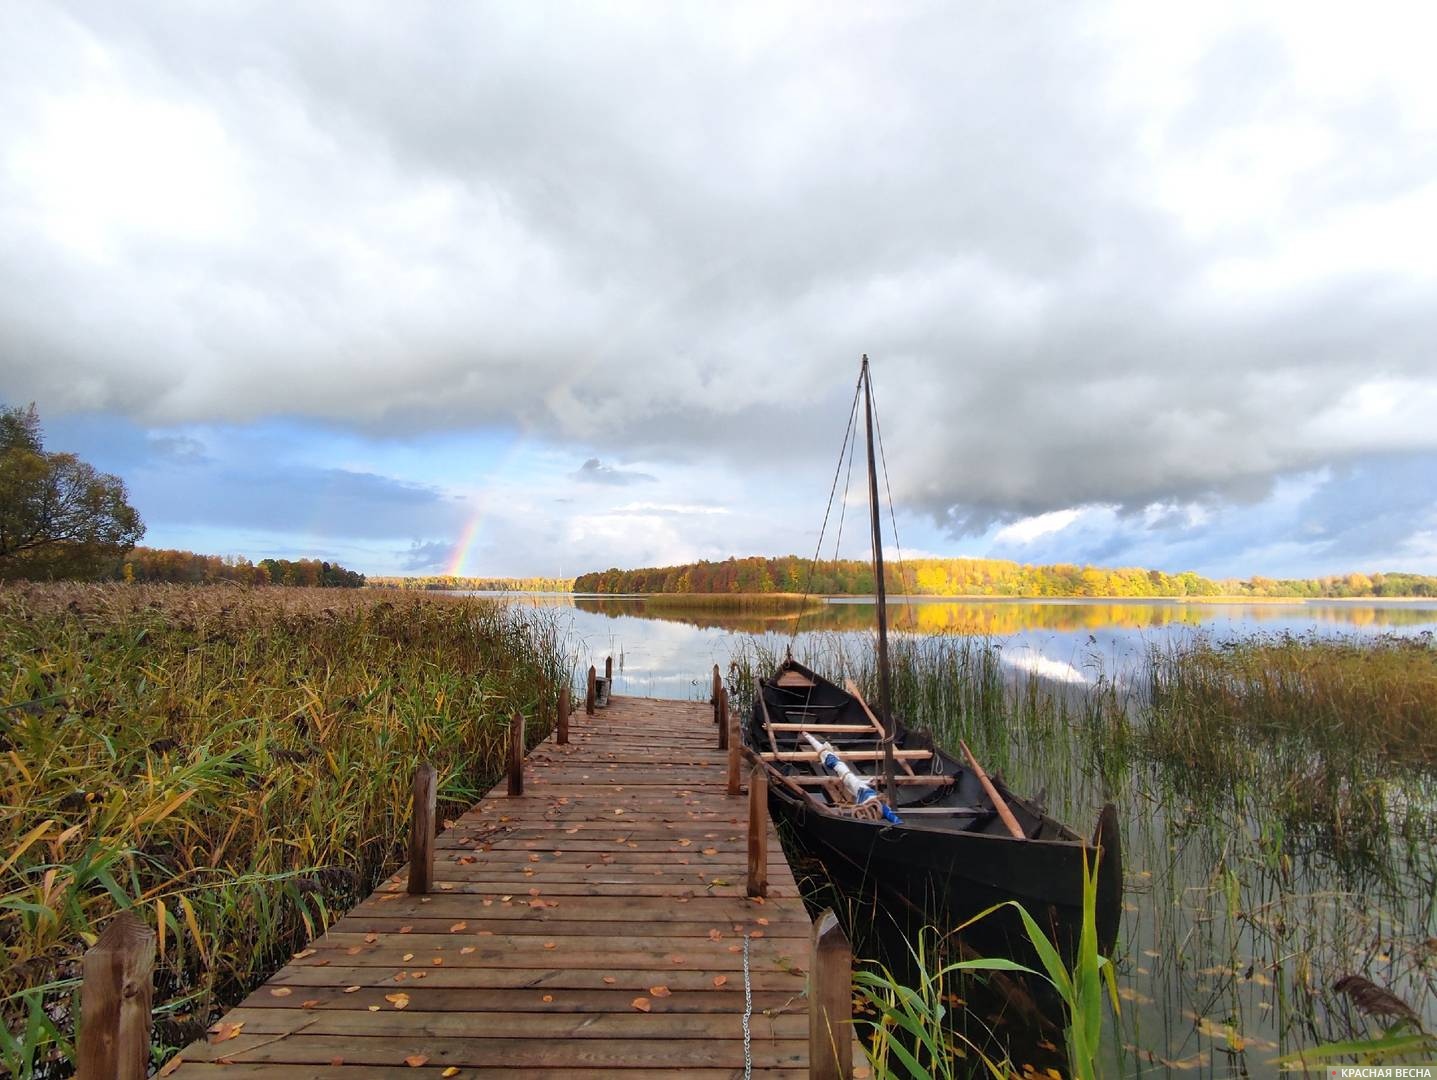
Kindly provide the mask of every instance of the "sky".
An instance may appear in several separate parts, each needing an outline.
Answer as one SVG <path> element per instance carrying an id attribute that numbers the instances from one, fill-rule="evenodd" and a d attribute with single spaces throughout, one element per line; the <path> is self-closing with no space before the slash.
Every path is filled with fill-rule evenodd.
<path id="1" fill-rule="evenodd" d="M 322 557 L 373 574 L 551 575 L 751 554 L 814 553 L 863 354 L 870 356 L 899 547 L 907 554 L 1144 566 L 1236 578 L 1400 569 L 1437 574 L 1437 238 L 1437 8 L 1422 4 L 882 3 L 33 3 L 0 3 L 0 404 L 37 404 L 50 449 L 72 452 L 125 480 L 153 545 L 251 557 Z M 865 498 L 858 464 L 846 510 L 833 511 L 823 555 L 866 556 Z"/>

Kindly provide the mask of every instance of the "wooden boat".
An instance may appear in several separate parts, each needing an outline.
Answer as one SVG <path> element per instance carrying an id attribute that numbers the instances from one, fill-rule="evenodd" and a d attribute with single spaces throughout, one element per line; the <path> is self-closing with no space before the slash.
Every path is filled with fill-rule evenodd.
<path id="1" fill-rule="evenodd" d="M 965 761 L 940 750 L 926 734 L 902 727 L 889 706 L 886 615 L 874 464 L 868 362 L 865 355 L 860 377 L 865 393 L 878 626 L 879 709 L 875 712 L 851 682 L 840 688 L 789 657 L 760 686 L 741 736 L 749 753 L 763 764 L 769 778 L 770 808 L 825 865 L 831 876 L 877 895 L 891 912 L 913 913 L 947 931 L 1002 900 L 1018 900 L 1068 958 L 1074 954 L 1081 924 L 1084 861 L 1097 872 L 1097 927 L 1099 950 L 1110 955 L 1120 919 L 1122 878 L 1118 823 L 1113 805 L 1104 806 L 1090 840 L 1047 815 L 1039 803 L 1018 796 L 986 773 L 964 745 Z M 1016 913 L 1006 909 L 963 932 L 964 945 L 983 955 L 1035 960 Z"/>

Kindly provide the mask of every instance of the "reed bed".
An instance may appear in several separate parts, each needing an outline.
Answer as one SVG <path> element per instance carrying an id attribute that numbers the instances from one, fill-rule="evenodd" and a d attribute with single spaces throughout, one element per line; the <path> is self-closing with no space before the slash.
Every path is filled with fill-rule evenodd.
<path id="1" fill-rule="evenodd" d="M 0 980 L 0 1066 L 17 1076 L 67 1074 L 71 1064 L 80 956 L 116 912 L 131 909 L 157 930 L 160 956 L 156 971 L 156 1061 L 189 1040 L 339 913 L 365 895 L 403 860 L 412 772 L 425 759 L 439 769 L 440 816 L 457 814 L 500 775 L 512 711 L 524 711 L 532 740 L 546 735 L 571 666 L 552 618 L 542 611 L 470 598 L 351 591 L 107 585 L 0 588 L 0 942 L 6 961 Z"/>
<path id="2" fill-rule="evenodd" d="M 894 709 L 908 724 L 927 728 L 950 747 L 964 737 L 984 764 L 1025 794 L 1043 792 L 1053 815 L 1085 832 L 1103 801 L 1115 801 L 1122 817 L 1126 893 L 1117 971 L 1123 1014 L 1107 1018 L 1108 1073 L 1128 1075 L 1149 1070 L 1277 1076 L 1281 1056 L 1379 1033 L 1382 1026 L 1333 985 L 1354 973 L 1391 992 L 1437 1031 L 1437 651 L 1431 637 L 1256 637 L 1229 644 L 1196 635 L 1138 656 L 1120 672 L 1089 665 L 1086 683 L 1065 684 L 1028 676 L 1004 662 L 1003 642 L 954 635 L 902 635 L 891 641 Z M 876 687 L 873 644 L 867 636 L 831 634 L 807 637 L 797 659 L 832 677 L 854 677 L 872 701 Z M 731 675 L 740 707 L 747 708 L 756 678 L 780 659 L 771 644 L 755 638 L 740 651 Z"/>

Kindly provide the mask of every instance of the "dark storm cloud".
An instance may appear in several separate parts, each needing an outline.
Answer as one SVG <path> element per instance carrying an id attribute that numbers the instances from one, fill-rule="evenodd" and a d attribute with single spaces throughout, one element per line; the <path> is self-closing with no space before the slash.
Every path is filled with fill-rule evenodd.
<path id="1" fill-rule="evenodd" d="M 630 460 L 774 464 L 835 453 L 860 352 L 873 355 L 898 499 L 960 534 L 1055 508 L 1202 501 L 1257 504 L 1284 475 L 1437 449 L 1424 407 L 1437 405 L 1435 275 L 1415 237 L 1433 221 L 1437 148 L 1400 39 L 1353 47 L 1329 79 L 1312 77 L 1314 27 L 1337 41 L 1361 30 L 1315 12 L 1298 27 L 1232 10 L 1226 26 L 1143 26 L 1139 9 L 969 4 L 813 11 L 769 6 L 592 9 L 581 5 L 334 5 L 174 8 L 73 4 L 0 13 L 0 110 L 10 121 L 0 196 L 0 393 L 57 410 L 110 409 L 153 423 L 251 419 L 277 410 L 379 433 L 505 423 Z M 443 517 L 442 500 L 368 479 L 313 476 L 291 483 L 286 497 L 328 489 L 335 520 L 356 529 L 374 501 Z M 199 500 L 222 518 L 283 511 L 261 486 L 236 476 L 236 499 Z M 610 484 L 634 478 L 593 460 L 578 475 Z"/>
<path id="2" fill-rule="evenodd" d="M 631 470 L 624 470 L 602 463 L 598 458 L 588 458 L 573 475 L 580 482 L 617 486 L 625 486 L 637 483 L 653 482 L 655 478 L 651 475 Z"/>

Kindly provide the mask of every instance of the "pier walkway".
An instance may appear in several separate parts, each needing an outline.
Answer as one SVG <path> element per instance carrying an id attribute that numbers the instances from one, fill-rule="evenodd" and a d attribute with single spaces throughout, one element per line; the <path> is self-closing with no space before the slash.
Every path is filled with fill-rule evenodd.
<path id="1" fill-rule="evenodd" d="M 720 751 L 709 705 L 618 696 L 592 717 L 576 712 L 566 746 L 547 738 L 526 759 L 523 796 L 507 796 L 503 783 L 435 839 L 433 882 L 428 895 L 411 896 L 401 873 L 339 920 L 225 1017 L 207 1039 L 183 1049 L 178 1077 L 330 1077 L 347 1080 L 379 1075 L 489 1077 L 521 1072 L 525 1077 L 742 1077 L 745 1065 L 745 942 L 750 1011 L 748 1049 L 754 1074 L 769 1077 L 808 1076 L 810 1026 L 806 982 L 813 928 L 767 817 L 767 897 L 746 896 L 749 802 L 726 792 L 728 754 Z"/>

